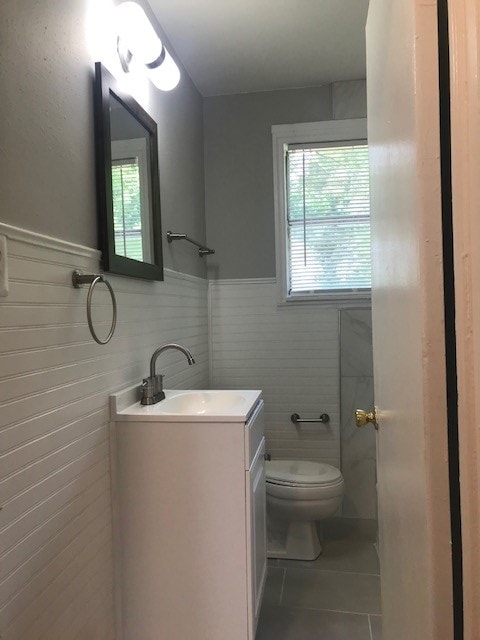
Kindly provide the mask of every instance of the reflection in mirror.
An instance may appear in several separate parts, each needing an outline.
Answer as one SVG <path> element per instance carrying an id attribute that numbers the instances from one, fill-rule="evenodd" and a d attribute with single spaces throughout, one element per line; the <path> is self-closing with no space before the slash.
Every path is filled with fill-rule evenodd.
<path id="1" fill-rule="evenodd" d="M 163 280 L 161 240 L 157 129 L 155 122 L 130 95 L 124 94 L 119 88 L 116 81 L 101 64 L 97 62 L 95 82 L 95 120 L 98 200 L 101 248 L 105 271 L 141 278 Z"/>
<path id="2" fill-rule="evenodd" d="M 112 189 L 115 253 L 138 261 L 152 263 L 153 257 L 152 235 L 151 230 L 152 223 L 151 200 L 148 177 L 150 171 L 147 151 L 149 142 L 149 133 L 121 104 L 114 96 L 110 93 L 110 123 L 112 162 Z"/>

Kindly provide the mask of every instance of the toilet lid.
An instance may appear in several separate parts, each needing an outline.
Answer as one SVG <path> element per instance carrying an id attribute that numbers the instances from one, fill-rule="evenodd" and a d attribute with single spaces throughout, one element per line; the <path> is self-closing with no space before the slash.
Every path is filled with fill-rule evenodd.
<path id="1" fill-rule="evenodd" d="M 294 460 L 275 460 L 266 462 L 266 480 L 277 484 L 290 485 L 304 485 L 315 486 L 335 483 L 339 481 L 342 477 L 340 470 L 328 464 L 317 462 Z"/>

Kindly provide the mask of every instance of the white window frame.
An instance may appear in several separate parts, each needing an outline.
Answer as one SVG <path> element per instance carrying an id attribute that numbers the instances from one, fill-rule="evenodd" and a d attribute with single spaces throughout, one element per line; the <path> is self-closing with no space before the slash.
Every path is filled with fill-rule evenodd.
<path id="1" fill-rule="evenodd" d="M 286 199 L 286 179 L 285 162 L 288 146 L 292 144 L 344 142 L 363 140 L 367 141 L 367 119 L 350 119 L 340 120 L 272 126 L 274 182 L 275 233 L 276 247 L 276 275 L 279 304 L 288 306 L 298 303 L 318 303 L 337 304 L 341 306 L 354 302 L 356 306 L 364 304 L 369 306 L 371 299 L 371 292 L 329 292 L 306 295 L 288 295 L 288 267 L 287 263 L 288 245 Z"/>

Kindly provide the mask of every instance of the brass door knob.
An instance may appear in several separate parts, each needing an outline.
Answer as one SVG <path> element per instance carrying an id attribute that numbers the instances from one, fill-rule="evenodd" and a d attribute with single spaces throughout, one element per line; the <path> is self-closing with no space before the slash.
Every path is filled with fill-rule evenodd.
<path id="1" fill-rule="evenodd" d="M 372 412 L 367 412 L 358 408 L 355 412 L 356 424 L 357 427 L 362 427 L 370 423 L 374 424 L 375 429 L 378 429 L 378 424 L 376 416 L 376 409 Z"/>

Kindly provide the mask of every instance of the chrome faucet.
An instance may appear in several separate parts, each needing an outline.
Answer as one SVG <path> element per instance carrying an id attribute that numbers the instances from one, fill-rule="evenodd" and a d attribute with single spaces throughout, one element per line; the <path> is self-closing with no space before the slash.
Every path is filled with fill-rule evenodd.
<path id="1" fill-rule="evenodd" d="M 143 405 L 151 405 L 157 403 L 165 398 L 165 394 L 163 390 L 163 381 L 164 375 L 156 375 L 156 362 L 159 355 L 164 351 L 171 349 L 177 350 L 183 353 L 186 357 L 189 365 L 193 365 L 195 361 L 190 351 L 178 344 L 171 343 L 163 346 L 154 351 L 150 361 L 150 377 L 143 379 L 141 387 L 142 394 L 141 403 Z"/>

